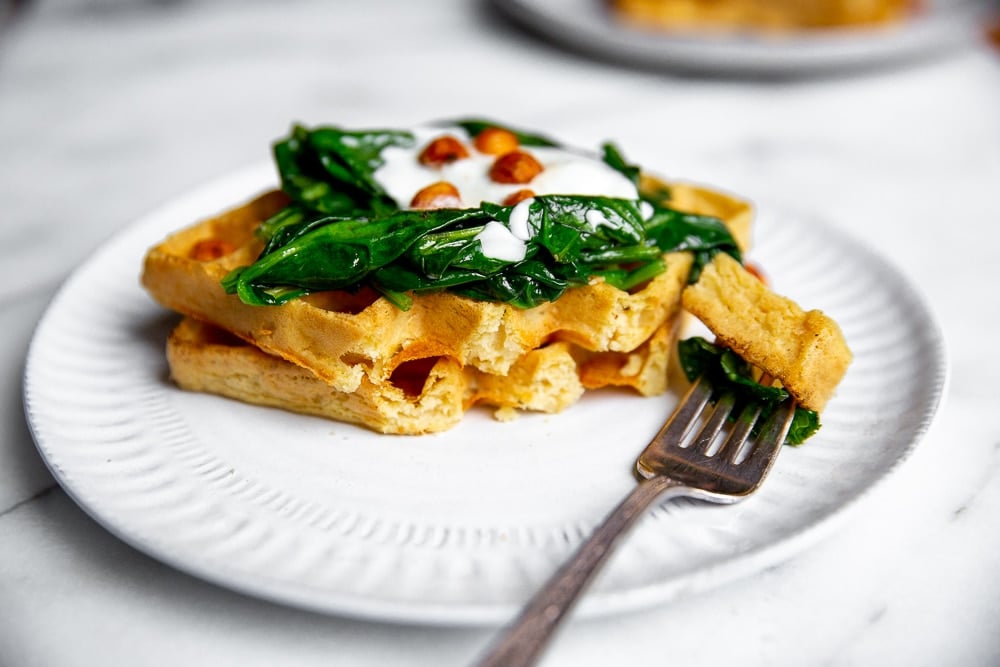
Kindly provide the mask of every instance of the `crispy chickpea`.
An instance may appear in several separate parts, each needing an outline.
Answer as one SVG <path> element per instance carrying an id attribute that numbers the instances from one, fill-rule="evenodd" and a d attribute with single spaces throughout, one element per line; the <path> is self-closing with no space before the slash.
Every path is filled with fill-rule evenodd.
<path id="1" fill-rule="evenodd" d="M 530 154 L 522 151 L 512 151 L 497 158 L 490 169 L 489 175 L 493 182 L 522 184 L 528 183 L 544 170 L 543 166 Z"/>
<path id="2" fill-rule="evenodd" d="M 505 206 L 513 206 L 525 200 L 536 196 L 533 190 L 529 189 L 519 189 L 506 197 L 502 203 Z"/>
<path id="3" fill-rule="evenodd" d="M 427 186 L 416 193 L 410 203 L 411 208 L 424 210 L 442 208 L 456 208 L 461 206 L 460 193 L 454 185 L 446 181 L 438 181 Z"/>
<path id="4" fill-rule="evenodd" d="M 468 157 L 469 153 L 466 147 L 456 137 L 449 135 L 445 135 L 432 140 L 423 150 L 418 157 L 419 163 L 433 167 L 439 167 Z"/>
<path id="5" fill-rule="evenodd" d="M 190 258 L 201 262 L 206 262 L 216 260 L 231 253 L 235 250 L 235 246 L 231 243 L 222 239 L 212 238 L 201 240 L 194 245 L 189 252 Z"/>
<path id="6" fill-rule="evenodd" d="M 519 141 L 516 135 L 509 131 L 498 128 L 491 127 L 484 130 L 477 135 L 474 140 L 475 148 L 482 153 L 493 155 L 502 155 L 519 149 Z"/>

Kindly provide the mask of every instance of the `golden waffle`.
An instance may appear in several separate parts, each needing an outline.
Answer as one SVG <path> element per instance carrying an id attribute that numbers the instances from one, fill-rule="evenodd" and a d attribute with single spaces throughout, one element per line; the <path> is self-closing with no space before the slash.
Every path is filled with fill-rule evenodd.
<path id="1" fill-rule="evenodd" d="M 147 252 L 142 281 L 160 304 L 186 315 L 215 324 L 264 351 L 308 369 L 338 392 L 354 392 L 366 381 L 378 385 L 388 380 L 401 365 L 420 360 L 446 358 L 491 375 L 504 376 L 529 352 L 553 342 L 567 342 L 587 352 L 632 353 L 676 318 L 680 310 L 680 295 L 689 273 L 691 258 L 686 252 L 666 255 L 668 269 L 637 290 L 628 293 L 597 280 L 588 285 L 568 290 L 559 300 L 526 310 L 506 304 L 471 300 L 445 292 L 417 295 L 411 308 L 405 312 L 371 292 L 323 292 L 277 306 L 251 306 L 224 292 L 219 282 L 231 269 L 253 262 L 262 247 L 252 233 L 260 223 L 288 202 L 283 193 L 273 192 L 175 234 Z M 731 226 L 738 242 L 746 244 L 749 234 L 750 206 L 734 198 L 687 185 L 671 185 L 675 200 L 690 203 L 692 212 L 721 216 Z"/>
<path id="2" fill-rule="evenodd" d="M 774 293 L 732 257 L 719 253 L 703 270 L 698 282 L 685 288 L 682 299 L 683 306 L 715 333 L 719 342 L 730 348 L 746 361 L 777 378 L 802 406 L 818 412 L 822 410 L 846 372 L 852 356 L 840 329 L 834 320 L 818 310 L 805 311 L 790 299 Z"/>
<path id="3" fill-rule="evenodd" d="M 387 381 L 377 385 L 363 377 L 356 391 L 341 392 L 303 368 L 267 353 L 212 325 L 185 317 L 168 337 L 167 356 L 173 380 L 183 389 L 212 393 L 246 402 L 362 425 L 382 433 L 413 434 L 436 432 L 452 428 L 473 405 L 482 404 L 507 409 L 559 412 L 579 399 L 584 390 L 613 385 L 629 386 L 646 395 L 666 391 L 666 365 L 674 337 L 670 328 L 659 329 L 650 340 L 631 353 L 588 353 L 567 342 L 557 342 L 531 351 L 516 361 L 504 377 L 485 373 L 446 357 L 432 358 L 401 364 Z"/>

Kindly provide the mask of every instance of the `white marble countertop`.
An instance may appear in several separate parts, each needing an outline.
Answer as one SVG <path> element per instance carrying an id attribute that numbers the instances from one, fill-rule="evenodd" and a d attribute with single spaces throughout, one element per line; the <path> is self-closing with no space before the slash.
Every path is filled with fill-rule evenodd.
<path id="1" fill-rule="evenodd" d="M 0 321 L 3 378 L 0 435 L 0 664 L 13 666 L 158 665 L 466 665 L 489 640 L 492 630 L 406 626 L 319 615 L 245 597 L 179 572 L 126 546 L 95 523 L 55 484 L 36 451 L 22 412 L 21 384 L 25 353 L 35 325 L 61 281 L 105 239 L 166 199 L 250 162 L 294 120 L 361 126 L 396 125 L 466 113 L 496 116 L 527 127 L 555 128 L 566 141 L 594 142 L 613 137 L 634 160 L 665 172 L 808 210 L 875 246 L 923 292 L 943 327 L 951 361 L 950 389 L 936 422 L 907 463 L 870 495 L 846 525 L 793 559 L 723 587 L 640 612 L 569 623 L 544 661 L 545 665 L 679 664 L 804 665 L 1000 665 L 1000 530 L 1000 427 L 995 419 L 1000 358 L 989 346 L 1000 323 L 1000 267 L 993 244 L 1000 241 L 1000 52 L 975 43 L 947 57 L 890 70 L 804 81 L 741 81 L 672 76 L 582 58 L 535 40 L 473 2 L 148 2 L 77 0 L 33 4 L 0 34 Z"/>

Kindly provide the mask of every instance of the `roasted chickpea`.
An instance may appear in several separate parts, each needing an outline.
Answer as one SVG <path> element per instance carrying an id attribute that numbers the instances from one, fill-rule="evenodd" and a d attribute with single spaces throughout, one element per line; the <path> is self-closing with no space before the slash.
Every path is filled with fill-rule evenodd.
<path id="1" fill-rule="evenodd" d="M 446 181 L 438 181 L 427 186 L 416 193 L 410 203 L 411 208 L 424 210 L 442 208 L 456 208 L 461 206 L 460 193 L 454 185 Z"/>
<path id="2" fill-rule="evenodd" d="M 519 141 L 516 135 L 507 130 L 492 127 L 484 130 L 477 135 L 474 140 L 475 148 L 482 153 L 493 155 L 502 155 L 519 149 Z"/>
<path id="3" fill-rule="evenodd" d="M 502 204 L 506 206 L 513 206 L 525 200 L 536 196 L 534 191 L 530 189 L 520 189 L 508 195 L 503 201 Z"/>
<path id="4" fill-rule="evenodd" d="M 494 182 L 505 183 L 523 184 L 528 183 L 544 170 L 543 166 L 530 154 L 522 151 L 512 151 L 497 158 L 490 169 L 489 176 Z"/>
<path id="5" fill-rule="evenodd" d="M 445 135 L 432 140 L 423 150 L 418 157 L 419 163 L 433 167 L 439 167 L 469 157 L 469 151 L 456 137 L 449 135 Z"/>

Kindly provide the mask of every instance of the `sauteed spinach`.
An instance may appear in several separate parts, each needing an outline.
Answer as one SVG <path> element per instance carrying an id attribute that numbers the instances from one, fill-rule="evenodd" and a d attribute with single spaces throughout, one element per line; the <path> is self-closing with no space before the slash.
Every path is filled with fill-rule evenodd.
<path id="1" fill-rule="evenodd" d="M 485 255 L 478 236 L 488 224 L 499 223 L 509 229 L 512 207 L 486 203 L 475 209 L 402 210 L 373 177 L 382 163 L 382 151 L 389 147 L 413 147 L 414 134 L 398 130 L 348 131 L 333 127 L 310 129 L 296 125 L 288 136 L 274 144 L 274 159 L 290 204 L 259 227 L 265 247 L 254 264 L 232 271 L 223 281 L 224 289 L 253 305 L 276 305 L 315 291 L 371 286 L 401 308 L 408 308 L 411 294 L 444 289 L 475 299 L 505 302 L 527 309 L 558 298 L 565 290 L 598 276 L 627 290 L 663 272 L 665 252 L 688 250 L 696 256 L 691 281 L 717 251 L 740 258 L 739 248 L 723 223 L 718 218 L 681 212 L 669 207 L 662 190 L 644 193 L 636 200 L 586 196 L 552 195 L 535 197 L 528 209 L 528 231 L 523 259 L 508 261 Z M 638 184 L 639 168 L 627 163 L 614 146 L 606 144 L 603 160 Z M 557 145 L 544 137 L 513 130 L 523 145 L 548 146 Z M 473 135 L 498 124 L 480 120 L 455 121 Z"/>

